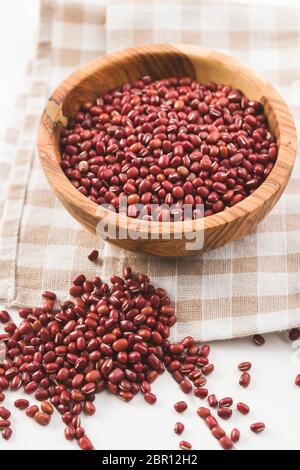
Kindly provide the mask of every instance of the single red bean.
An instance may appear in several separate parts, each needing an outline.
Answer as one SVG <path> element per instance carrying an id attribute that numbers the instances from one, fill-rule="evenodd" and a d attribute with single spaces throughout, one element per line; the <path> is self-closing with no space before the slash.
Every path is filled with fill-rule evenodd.
<path id="1" fill-rule="evenodd" d="M 257 346 L 261 346 L 265 344 L 265 339 L 262 335 L 258 334 L 257 334 L 253 336 L 253 341 Z"/>
<path id="2" fill-rule="evenodd" d="M 50 300 L 56 300 L 56 294 L 50 291 L 45 291 L 42 293 L 42 297 L 43 297 Z"/>
<path id="3" fill-rule="evenodd" d="M 217 420 L 214 417 L 210 415 L 205 418 L 205 421 L 207 425 L 210 429 L 214 429 L 213 428 L 218 426 Z"/>
<path id="4" fill-rule="evenodd" d="M 91 383 L 98 383 L 101 379 L 101 375 L 99 371 L 97 370 L 93 370 L 89 372 L 88 372 L 85 377 L 86 382 Z M 78 378 L 78 375 L 82 375 L 80 374 L 77 375 Z"/>
<path id="5" fill-rule="evenodd" d="M 187 441 L 180 441 L 179 446 L 182 450 L 190 450 L 192 449 L 192 445 Z"/>
<path id="6" fill-rule="evenodd" d="M 120 352 L 126 350 L 128 347 L 128 343 L 127 339 L 123 338 L 121 338 L 117 340 L 112 344 L 112 348 L 117 352 Z"/>
<path id="7" fill-rule="evenodd" d="M 210 353 L 210 346 L 208 345 L 202 345 L 200 351 L 200 356 L 204 357 L 208 357 Z"/>
<path id="8" fill-rule="evenodd" d="M 180 401 L 174 404 L 174 409 L 179 413 L 180 413 L 184 412 L 187 408 L 188 406 L 186 402 L 184 401 Z"/>
<path id="9" fill-rule="evenodd" d="M 251 377 L 249 373 L 246 372 L 242 374 L 240 378 L 239 383 L 242 387 L 247 388 L 249 386 L 251 379 Z"/>
<path id="10" fill-rule="evenodd" d="M 198 416 L 204 419 L 208 417 L 209 415 L 210 417 L 210 410 L 208 408 L 202 407 L 198 407 L 197 412 Z"/>
<path id="11" fill-rule="evenodd" d="M 184 338 L 181 342 L 181 344 L 185 347 L 183 348 L 188 348 L 192 347 L 195 343 L 195 339 L 192 336 L 188 336 Z"/>
<path id="12" fill-rule="evenodd" d="M 64 431 L 65 438 L 68 440 L 73 440 L 75 437 L 75 429 L 72 425 L 68 425 L 68 427 L 67 425 Z"/>
<path id="13" fill-rule="evenodd" d="M 226 397 L 219 400 L 219 406 L 222 407 L 228 407 L 232 406 L 233 402 L 233 399 L 230 397 Z"/>
<path id="14" fill-rule="evenodd" d="M 0 430 L 2 430 L 2 429 L 10 427 L 11 423 L 9 420 L 2 419 L 1 421 L 0 419 Z"/>
<path id="15" fill-rule="evenodd" d="M 91 261 L 95 261 L 98 258 L 99 254 L 100 253 L 96 250 L 94 250 L 88 255 L 88 259 Z"/>
<path id="16" fill-rule="evenodd" d="M 208 364 L 204 366 L 203 366 L 201 370 L 203 374 L 207 376 L 207 375 L 211 374 L 214 370 L 214 365 L 212 364 Z"/>
<path id="17" fill-rule="evenodd" d="M 207 399 L 208 401 L 209 406 L 213 408 L 216 408 L 218 405 L 218 401 L 215 394 L 211 394 L 213 395 L 209 395 Z"/>
<path id="18" fill-rule="evenodd" d="M 243 362 L 238 365 L 238 369 L 243 372 L 246 372 L 250 370 L 252 366 L 253 365 L 249 362 Z"/>
<path id="19" fill-rule="evenodd" d="M 15 407 L 21 410 L 23 410 L 29 407 L 29 401 L 25 399 L 19 399 L 15 401 L 14 404 Z"/>
<path id="20" fill-rule="evenodd" d="M 38 406 L 34 405 L 30 406 L 26 409 L 26 412 L 25 410 L 27 416 L 31 418 L 34 418 L 35 415 L 39 410 Z"/>
<path id="21" fill-rule="evenodd" d="M 87 436 L 82 436 L 78 441 L 79 447 L 83 450 L 87 451 L 89 450 L 93 450 L 94 448 L 91 442 Z"/>
<path id="22" fill-rule="evenodd" d="M 231 409 L 227 407 L 220 407 L 217 412 L 219 417 L 223 419 L 229 419 L 232 415 L 232 409 Z"/>
<path id="23" fill-rule="evenodd" d="M 39 401 L 44 401 L 48 399 L 49 395 L 47 390 L 37 390 L 35 394 L 35 398 Z"/>
<path id="24" fill-rule="evenodd" d="M 111 383 L 116 384 L 122 381 L 124 377 L 125 374 L 123 370 L 119 368 L 116 368 L 110 373 L 108 377 Z M 82 392 L 83 390 L 85 394 L 86 393 L 84 389 L 85 385 L 82 389 Z"/>
<path id="25" fill-rule="evenodd" d="M 2 432 L 2 438 L 5 440 L 9 440 L 11 437 L 13 432 L 11 428 L 9 427 L 5 428 Z"/>
<path id="26" fill-rule="evenodd" d="M 297 328 L 293 328 L 289 333 L 289 337 L 290 341 L 295 341 L 300 338 L 300 330 Z"/>
<path id="27" fill-rule="evenodd" d="M 300 386 L 300 374 L 298 374 L 295 379 L 295 384 L 298 386 Z"/>
<path id="28" fill-rule="evenodd" d="M 54 411 L 52 404 L 48 401 L 43 401 L 41 404 L 41 410 L 45 413 L 49 415 L 52 415 Z"/>
<path id="29" fill-rule="evenodd" d="M 220 442 L 220 444 L 224 450 L 231 450 L 233 446 L 233 442 L 232 441 L 228 436 L 225 436 L 221 438 L 219 442 Z"/>
<path id="30" fill-rule="evenodd" d="M 208 389 L 204 388 L 195 388 L 194 391 L 194 395 L 198 398 L 204 399 L 205 398 L 208 396 Z"/>
<path id="31" fill-rule="evenodd" d="M 85 435 L 85 431 L 83 427 L 82 426 L 78 426 L 75 431 L 75 433 L 76 439 L 80 439 L 81 438 Z"/>
<path id="32" fill-rule="evenodd" d="M 11 413 L 8 409 L 4 407 L 0 407 L 0 418 L 4 419 L 5 420 L 9 419 L 11 415 Z"/>
<path id="33" fill-rule="evenodd" d="M 192 384 L 186 379 L 185 379 L 180 382 L 180 387 L 183 392 L 187 394 L 191 392 L 192 388 Z"/>
<path id="34" fill-rule="evenodd" d="M 175 344 L 171 344 L 169 348 L 170 353 L 173 354 L 179 354 L 183 353 L 184 349 L 184 345 L 181 343 L 177 343 Z"/>
<path id="35" fill-rule="evenodd" d="M 155 404 L 157 400 L 157 398 L 153 393 L 149 392 L 145 393 L 144 397 L 145 401 L 151 405 Z"/>
<path id="36" fill-rule="evenodd" d="M 225 437 L 225 431 L 221 428 L 217 426 L 218 427 L 214 427 L 211 431 L 212 435 L 217 439 L 220 440 L 224 435 Z"/>
<path id="37" fill-rule="evenodd" d="M 261 422 L 259 422 L 251 424 L 250 428 L 254 433 L 258 433 L 262 432 L 265 428 L 265 424 Z"/>
<path id="38" fill-rule="evenodd" d="M 179 435 L 182 434 L 185 428 L 185 427 L 181 422 L 177 422 L 174 427 L 174 433 Z"/>
<path id="39" fill-rule="evenodd" d="M 239 441 L 240 437 L 240 431 L 236 428 L 234 428 L 231 432 L 231 433 L 230 437 L 233 443 L 235 443 Z"/>
<path id="40" fill-rule="evenodd" d="M 91 416 L 91 415 L 95 414 L 96 410 L 95 406 L 92 402 L 88 401 L 87 400 L 84 404 L 84 410 L 86 414 Z"/>
<path id="41" fill-rule="evenodd" d="M 35 420 L 39 425 L 46 426 L 50 423 L 50 415 L 46 413 L 42 412 L 37 412 L 34 417 Z"/>
<path id="42" fill-rule="evenodd" d="M 249 406 L 242 402 L 238 402 L 237 405 L 237 410 L 241 413 L 245 415 L 247 415 L 250 411 L 250 410 Z"/>
<path id="43" fill-rule="evenodd" d="M 4 310 L 0 311 L 0 323 L 6 323 L 10 321 L 10 317 L 8 312 Z"/>

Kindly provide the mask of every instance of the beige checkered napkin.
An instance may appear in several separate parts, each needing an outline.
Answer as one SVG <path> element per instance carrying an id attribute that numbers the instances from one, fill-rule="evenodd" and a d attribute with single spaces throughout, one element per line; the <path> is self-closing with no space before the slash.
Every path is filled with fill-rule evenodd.
<path id="1" fill-rule="evenodd" d="M 12 149 L 18 163 L 13 168 L 5 207 L 1 237 L 0 268 L 0 296 L 12 305 L 35 304 L 39 302 L 39 292 L 46 287 L 58 291 L 63 298 L 72 275 L 81 271 L 88 275 L 99 274 L 104 278 L 115 272 L 120 272 L 123 265 L 129 264 L 136 270 L 147 272 L 156 284 L 166 287 L 176 304 L 179 319 L 173 333 L 178 338 L 190 333 L 201 339 L 218 339 L 284 329 L 300 324 L 300 184 L 300 167 L 297 161 L 293 177 L 283 197 L 269 216 L 258 226 L 257 230 L 239 241 L 218 250 L 188 259 L 162 260 L 120 250 L 97 240 L 82 229 L 66 212 L 54 197 L 43 175 L 34 150 L 36 126 L 41 107 L 50 89 L 80 63 L 101 53 L 141 43 L 158 42 L 183 42 L 199 44 L 229 53 L 249 64 L 274 84 L 289 103 L 297 124 L 299 124 L 299 47 L 300 41 L 299 6 L 265 6 L 263 1 L 251 6 L 242 1 L 224 2 L 186 0 L 178 1 L 114 0 L 106 2 L 88 0 L 84 2 L 50 0 L 42 2 L 39 54 L 32 68 L 31 87 L 20 137 Z M 101 262 L 95 266 L 86 259 L 87 252 L 96 245 L 100 246 Z"/>

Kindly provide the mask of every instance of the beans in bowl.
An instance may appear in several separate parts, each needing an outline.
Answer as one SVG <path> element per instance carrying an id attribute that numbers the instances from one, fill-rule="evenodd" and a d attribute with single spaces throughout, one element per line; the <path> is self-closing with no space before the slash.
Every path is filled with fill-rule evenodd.
<path id="1" fill-rule="evenodd" d="M 275 137 L 271 132 L 261 103 L 249 99 L 241 91 L 230 86 L 210 82 L 202 84 L 188 77 L 178 78 L 173 77 L 156 80 L 146 76 L 139 80 L 126 84 L 97 98 L 95 102 L 85 102 L 69 121 L 68 126 L 61 132 L 62 169 L 75 188 L 92 201 L 113 210 L 122 212 L 121 199 L 127 197 L 126 215 L 147 220 L 166 220 L 170 215 L 166 209 L 171 208 L 171 220 L 183 220 L 183 205 L 192 207 L 192 218 L 203 217 L 199 207 L 204 207 L 204 216 L 215 214 L 242 201 L 260 186 L 270 173 L 276 160 L 278 150 Z M 155 211 L 151 210 L 152 205 L 158 205 Z"/>

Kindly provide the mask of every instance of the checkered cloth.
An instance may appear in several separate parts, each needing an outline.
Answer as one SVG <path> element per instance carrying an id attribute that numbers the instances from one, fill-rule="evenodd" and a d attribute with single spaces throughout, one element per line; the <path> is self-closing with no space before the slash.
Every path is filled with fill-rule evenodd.
<path id="1" fill-rule="evenodd" d="M 300 35 L 299 6 L 287 6 L 278 0 L 275 6 L 264 5 L 264 0 L 251 6 L 242 1 L 226 2 L 186 0 L 143 0 L 81 1 L 43 0 L 41 4 L 41 24 L 37 57 L 30 67 L 26 90 L 18 102 L 15 115 L 18 119 L 8 131 L 1 155 L 3 171 L 0 176 L 6 182 L 10 173 L 5 199 L 0 237 L 0 298 L 11 305 L 35 305 L 40 303 L 40 291 L 46 288 L 57 292 L 61 298 L 65 297 L 72 276 L 80 272 L 90 276 L 97 274 L 106 279 L 113 273 L 119 273 L 124 265 L 131 265 L 134 270 L 148 273 L 155 284 L 165 287 L 176 304 L 178 322 L 172 331 L 176 339 L 190 333 L 199 339 L 212 340 L 286 329 L 300 324 L 300 166 L 297 160 L 293 176 L 284 194 L 270 215 L 251 234 L 223 248 L 202 255 L 184 259 L 160 259 L 123 251 L 99 240 L 85 231 L 60 205 L 45 179 L 35 150 L 37 125 L 42 108 L 51 89 L 80 64 L 105 52 L 142 43 L 158 43 L 179 42 L 199 44 L 231 54 L 249 65 L 274 84 L 287 101 L 297 123 L 300 117 L 300 94 L 299 67 Z M 86 257 L 93 247 L 100 249 L 100 261 L 96 264 L 89 262 Z M 7 162 L 13 163 L 10 169 Z"/>

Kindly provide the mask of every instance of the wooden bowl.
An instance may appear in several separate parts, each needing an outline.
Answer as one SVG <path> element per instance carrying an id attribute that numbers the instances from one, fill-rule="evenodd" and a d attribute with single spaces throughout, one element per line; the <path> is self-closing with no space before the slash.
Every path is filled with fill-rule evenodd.
<path id="1" fill-rule="evenodd" d="M 117 236 L 110 235 L 108 241 L 126 249 L 161 256 L 186 256 L 214 249 L 239 238 L 253 229 L 268 213 L 279 199 L 288 181 L 294 164 L 296 153 L 296 132 L 293 120 L 285 102 L 270 84 L 233 58 L 215 51 L 192 45 L 153 45 L 136 47 L 101 57 L 81 67 L 58 86 L 49 99 L 40 121 L 38 145 L 41 162 L 49 182 L 59 199 L 72 216 L 91 232 L 96 233 L 98 222 L 107 224 L 109 234 L 117 228 Z M 126 82 L 133 81 L 149 74 L 155 79 L 171 76 L 189 76 L 203 83 L 211 80 L 220 83 L 229 84 L 243 91 L 246 96 L 263 104 L 271 130 L 276 137 L 279 149 L 277 160 L 271 173 L 264 183 L 247 198 L 234 206 L 214 215 L 202 219 L 201 226 L 194 221 L 177 222 L 168 224 L 156 222 L 139 221 L 139 227 L 135 228 L 136 237 L 121 237 L 119 229 L 127 230 L 128 225 L 136 220 L 123 216 L 117 215 L 91 201 L 74 188 L 61 169 L 60 164 L 61 157 L 59 143 L 59 138 L 62 127 L 66 125 L 70 116 L 79 109 L 82 102 L 93 101 L 99 95 Z M 192 249 L 186 245 L 195 235 L 200 238 L 203 234 L 203 243 Z"/>

